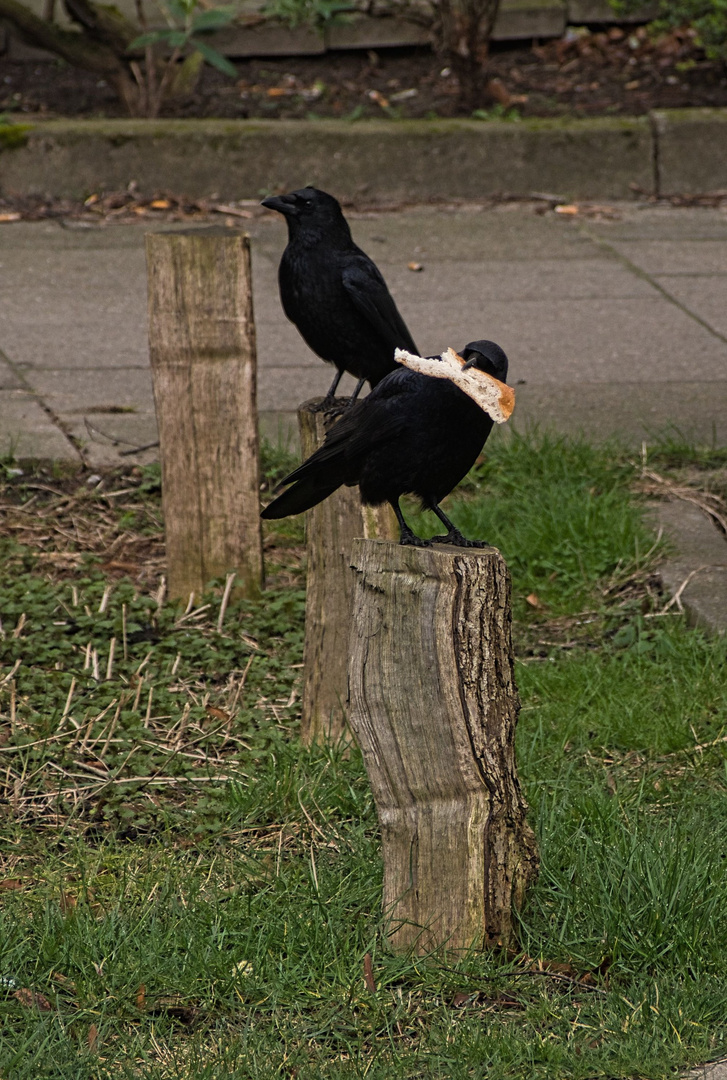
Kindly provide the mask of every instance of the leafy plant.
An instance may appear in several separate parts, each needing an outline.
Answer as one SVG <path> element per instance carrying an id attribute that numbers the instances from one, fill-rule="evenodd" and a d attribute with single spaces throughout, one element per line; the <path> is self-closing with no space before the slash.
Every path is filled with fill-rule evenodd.
<path id="1" fill-rule="evenodd" d="M 697 43 L 703 47 L 708 58 L 727 63 L 727 0 L 658 0 L 659 18 L 653 25 L 656 30 L 680 28 L 688 24 L 697 32 Z M 643 8 L 642 0 L 610 0 L 610 4 L 617 14 L 627 14 Z"/>
<path id="2" fill-rule="evenodd" d="M 113 87 L 131 115 L 153 117 L 159 114 L 164 99 L 171 94 L 188 92 L 194 87 L 203 61 L 234 78 L 236 70 L 230 62 L 200 36 L 227 26 L 236 17 L 235 5 L 203 6 L 202 0 L 156 0 L 166 27 L 151 26 L 142 0 L 136 2 L 137 22 L 132 22 L 115 7 L 90 0 L 63 0 L 63 9 L 75 27 L 60 26 L 54 19 L 54 4 L 47 5 L 42 18 L 19 0 L 0 0 L 0 15 L 29 43 L 52 52 L 70 64 L 103 75 Z"/>
<path id="3" fill-rule="evenodd" d="M 262 10 L 264 14 L 278 19 L 293 28 L 303 25 L 309 25 L 321 32 L 333 24 L 345 22 L 348 14 L 354 10 L 354 5 L 346 0 L 267 0 Z"/>

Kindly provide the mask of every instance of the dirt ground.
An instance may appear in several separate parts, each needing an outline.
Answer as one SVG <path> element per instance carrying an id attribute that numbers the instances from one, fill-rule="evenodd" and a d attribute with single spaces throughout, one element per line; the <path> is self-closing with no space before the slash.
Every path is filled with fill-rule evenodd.
<path id="1" fill-rule="evenodd" d="M 652 109 L 697 106 L 727 106 L 727 66 L 706 59 L 688 29 L 652 37 L 646 27 L 626 29 L 614 27 L 603 31 L 569 30 L 564 38 L 529 47 L 495 47 L 488 61 L 489 92 L 484 93 L 480 108 L 489 115 L 536 116 L 640 115 Z M 353 120 L 365 117 L 447 117 L 463 115 L 456 79 L 443 61 L 426 48 L 328 53 L 313 57 L 239 60 L 237 81 L 206 67 L 193 95 L 168 101 L 161 115 L 181 117 L 269 118 L 337 117 Z M 118 116 L 124 113 L 108 84 L 96 75 L 53 62 L 19 62 L 0 57 L 0 110 L 10 114 L 54 116 Z"/>

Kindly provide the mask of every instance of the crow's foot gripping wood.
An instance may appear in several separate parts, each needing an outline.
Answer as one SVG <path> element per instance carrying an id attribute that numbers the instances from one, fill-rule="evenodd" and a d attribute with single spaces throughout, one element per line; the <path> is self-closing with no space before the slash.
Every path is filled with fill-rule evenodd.
<path id="1" fill-rule="evenodd" d="M 400 545 L 404 546 L 431 547 L 432 541 L 423 539 L 417 536 L 410 529 L 406 533 L 402 532 L 399 542 Z"/>
<path id="2" fill-rule="evenodd" d="M 448 534 L 432 537 L 430 543 L 433 544 L 446 544 L 459 547 L 468 548 L 481 548 L 490 547 L 491 545 L 484 541 L 471 540 L 467 538 L 458 530 L 455 528 L 449 531 Z"/>

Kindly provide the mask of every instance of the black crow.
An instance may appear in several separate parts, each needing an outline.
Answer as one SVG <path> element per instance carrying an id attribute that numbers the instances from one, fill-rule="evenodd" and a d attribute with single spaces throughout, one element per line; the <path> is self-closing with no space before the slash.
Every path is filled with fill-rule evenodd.
<path id="1" fill-rule="evenodd" d="M 386 375 L 395 369 L 394 350 L 399 347 L 415 353 L 417 349 L 377 266 L 352 240 L 350 229 L 335 198 L 312 186 L 284 195 L 266 198 L 261 205 L 280 212 L 287 220 L 289 238 L 279 266 L 279 283 L 282 305 L 286 315 L 296 326 L 309 347 L 324 360 L 335 365 L 338 371 L 326 397 L 326 403 L 330 405 L 344 370 L 359 379 L 352 400 L 356 398 L 365 380 L 373 387 Z"/>
<path id="2" fill-rule="evenodd" d="M 342 485 L 359 485 L 362 502 L 375 506 L 389 501 L 395 512 L 401 529 L 400 543 L 424 546 L 436 542 L 476 548 L 487 544 L 466 539 L 438 506 L 441 500 L 459 483 L 475 462 L 493 426 L 493 421 L 471 398 L 447 379 L 435 378 L 400 367 L 381 380 L 368 396 L 344 413 L 327 433 L 324 444 L 279 485 L 292 485 L 263 510 L 262 517 L 272 519 L 300 513 L 319 503 Z M 433 511 L 447 528 L 447 534 L 425 542 L 414 534 L 403 517 L 398 501 L 405 492 L 419 496 L 424 507 Z M 509 362 L 502 348 L 489 340 L 471 341 L 460 354 L 467 364 L 505 382 Z"/>

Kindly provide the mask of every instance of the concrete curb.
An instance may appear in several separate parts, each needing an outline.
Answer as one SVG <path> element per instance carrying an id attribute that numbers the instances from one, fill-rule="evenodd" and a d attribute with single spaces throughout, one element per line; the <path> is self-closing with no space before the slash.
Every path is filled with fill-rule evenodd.
<path id="1" fill-rule="evenodd" d="M 166 190 L 194 197 L 255 198 L 272 190 L 289 190 L 312 182 L 345 198 L 403 201 L 482 198 L 494 194 L 527 195 L 536 191 L 573 199 L 617 199 L 630 197 L 635 189 L 651 194 L 699 194 L 727 187 L 727 119 L 727 109 L 700 109 L 691 111 L 661 112 L 650 118 L 528 119 L 514 123 L 461 120 L 362 121 L 94 120 L 54 120 L 30 124 L 20 145 L 0 145 L 0 193 L 78 198 L 102 190 L 120 190 L 134 180 L 143 194 Z"/>
<path id="2" fill-rule="evenodd" d="M 658 571 L 662 584 L 672 597 L 677 595 L 690 623 L 711 632 L 723 634 L 727 632 L 727 540 L 703 512 L 692 504 L 677 500 L 672 502 L 660 502 L 653 507 L 653 521 L 663 529 L 666 536 L 674 545 L 675 553 Z M 727 1070 L 719 1075 L 727 1079 Z"/>

